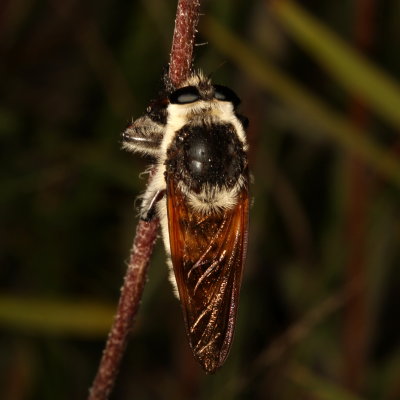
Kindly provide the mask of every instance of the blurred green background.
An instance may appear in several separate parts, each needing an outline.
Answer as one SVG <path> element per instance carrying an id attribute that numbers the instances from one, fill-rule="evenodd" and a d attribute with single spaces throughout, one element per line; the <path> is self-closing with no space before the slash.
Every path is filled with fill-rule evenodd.
<path id="1" fill-rule="evenodd" d="M 194 63 L 212 75 L 215 81 L 232 87 L 242 99 L 241 111 L 250 118 L 250 158 L 254 179 L 248 259 L 243 284 L 235 339 L 227 364 L 213 376 L 206 376 L 192 359 L 185 336 L 181 312 L 168 281 L 164 252 L 159 240 L 152 258 L 148 283 L 112 399 L 400 399 L 399 293 L 400 195 L 400 84 L 400 2 L 392 0 L 317 1 L 204 0 Z M 120 151 L 120 133 L 131 119 L 141 115 L 150 100 L 156 96 L 169 58 L 176 2 L 159 0 L 82 2 L 74 1 L 3 0 L 0 5 L 0 137 L 1 141 L 0 398 L 4 400 L 85 399 L 96 370 L 117 301 L 137 220 L 134 199 L 144 190 L 146 179 L 138 177 L 149 161 Z"/>

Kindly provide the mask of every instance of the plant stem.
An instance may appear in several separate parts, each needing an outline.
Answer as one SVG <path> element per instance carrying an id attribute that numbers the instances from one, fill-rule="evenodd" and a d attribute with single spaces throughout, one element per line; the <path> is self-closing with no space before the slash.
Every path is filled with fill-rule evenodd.
<path id="1" fill-rule="evenodd" d="M 107 400 L 114 385 L 118 371 L 127 343 L 128 335 L 132 328 L 135 316 L 137 312 L 146 280 L 147 269 L 159 227 L 159 220 L 155 219 L 149 222 L 139 220 L 130 256 L 128 268 L 126 273 L 116 314 L 100 363 L 97 374 L 90 390 L 88 400 Z M 179 0 L 177 9 L 172 47 L 170 58 L 169 78 L 172 84 L 177 87 L 187 78 L 191 70 L 194 40 L 199 16 L 200 1 L 196 0 Z"/>
<path id="2" fill-rule="evenodd" d="M 199 0 L 179 0 L 178 2 L 173 39 L 172 47 L 170 55 L 170 60 L 169 77 L 173 86 L 178 87 L 188 77 L 191 70 L 194 41 L 199 18 L 200 2 Z"/>
<path id="3" fill-rule="evenodd" d="M 154 244 L 156 239 L 159 223 L 157 219 L 148 222 L 141 220 L 138 224 L 135 237 L 130 256 L 128 268 L 126 273 L 116 314 L 114 320 L 98 370 L 88 397 L 89 400 L 103 400 L 107 399 L 114 385 L 118 371 L 120 363 L 126 347 L 128 335 L 133 325 L 133 321 L 139 306 L 146 278 L 147 269 Z"/>

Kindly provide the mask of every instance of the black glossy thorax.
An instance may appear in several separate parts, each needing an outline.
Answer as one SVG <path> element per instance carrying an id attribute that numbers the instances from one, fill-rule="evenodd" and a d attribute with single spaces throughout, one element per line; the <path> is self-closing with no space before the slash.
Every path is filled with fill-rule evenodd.
<path id="1" fill-rule="evenodd" d="M 246 158 L 241 141 L 239 139 L 233 126 L 229 124 L 204 123 L 197 125 L 186 125 L 177 131 L 174 139 L 167 153 L 166 170 L 167 175 L 171 176 L 176 179 L 182 180 L 189 189 L 199 193 L 206 185 L 209 186 L 225 187 L 229 188 L 233 187 L 244 170 Z"/>

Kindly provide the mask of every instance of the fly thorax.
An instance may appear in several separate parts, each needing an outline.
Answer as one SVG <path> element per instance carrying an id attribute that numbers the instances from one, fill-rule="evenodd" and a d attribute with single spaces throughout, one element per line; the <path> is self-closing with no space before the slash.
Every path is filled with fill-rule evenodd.
<path id="1" fill-rule="evenodd" d="M 206 188 L 224 188 L 229 189 L 234 187 L 244 170 L 246 158 L 243 147 L 232 124 L 207 124 L 197 125 L 187 124 L 177 131 L 175 136 L 167 152 L 166 167 L 166 174 L 170 177 L 181 181 L 191 191 L 198 193 L 202 192 Z"/>

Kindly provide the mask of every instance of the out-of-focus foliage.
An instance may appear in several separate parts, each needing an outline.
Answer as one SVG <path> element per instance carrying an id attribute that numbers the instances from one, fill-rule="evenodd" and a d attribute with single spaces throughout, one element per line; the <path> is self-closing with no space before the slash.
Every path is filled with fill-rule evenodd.
<path id="1" fill-rule="evenodd" d="M 212 74 L 215 81 L 232 87 L 242 98 L 241 112 L 249 116 L 250 159 L 254 177 L 249 249 L 234 345 L 225 366 L 213 376 L 206 376 L 192 359 L 186 339 L 179 304 L 172 294 L 161 243 L 154 253 L 142 303 L 112 399 L 400 399 L 400 324 L 397 317 L 400 250 L 399 140 L 398 125 L 400 66 L 400 7 L 396 1 L 305 1 L 204 1 L 198 43 L 208 42 L 196 48 L 196 66 Z M 0 398 L 7 400 L 84 399 L 95 373 L 118 296 L 137 218 L 133 202 L 146 183 L 138 176 L 146 167 L 147 161 L 120 151 L 120 133 L 131 119 L 140 116 L 150 100 L 156 96 L 168 61 L 176 3 L 157 0 L 100 2 L 4 1 L 0 4 L 0 129 L 1 151 Z"/>

